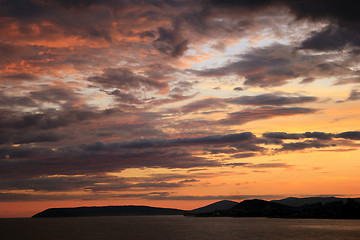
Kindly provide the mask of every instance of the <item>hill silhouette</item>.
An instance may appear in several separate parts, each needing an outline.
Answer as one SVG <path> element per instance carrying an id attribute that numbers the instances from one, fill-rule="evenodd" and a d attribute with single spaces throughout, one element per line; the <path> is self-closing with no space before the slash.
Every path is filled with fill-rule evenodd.
<path id="1" fill-rule="evenodd" d="M 298 207 L 302 206 L 306 204 L 313 204 L 320 203 L 325 204 L 333 202 L 340 201 L 346 202 L 346 198 L 326 197 L 314 197 L 302 198 L 290 197 L 288 198 L 287 198 L 279 200 L 274 200 L 270 201 L 273 202 L 282 204 L 290 206 Z M 357 199 L 356 199 L 354 200 L 359 200 Z"/>
<path id="2" fill-rule="evenodd" d="M 250 200 L 245 200 L 230 209 L 223 211 L 216 211 L 205 213 L 199 213 L 194 215 L 198 217 L 259 217 L 294 218 L 317 218 L 340 219 L 360 219 L 360 202 L 355 199 L 349 199 L 330 202 L 324 204 L 320 202 L 312 204 L 305 204 L 299 207 L 286 205 L 274 202 L 257 199 Z"/>
<path id="3" fill-rule="evenodd" d="M 291 218 L 331 218 L 354 219 L 360 219 L 360 198 L 350 199 L 328 197 L 330 198 L 288 198 L 279 200 L 267 201 L 259 199 L 245 200 L 239 203 L 233 201 L 225 200 L 220 201 L 198 208 L 188 211 L 170 208 L 163 208 L 144 206 L 132 206 L 134 205 L 120 206 L 88 207 L 64 208 L 53 208 L 47 209 L 32 216 L 34 218 L 59 217 L 81 217 L 104 216 L 130 216 L 153 215 L 180 215 L 200 217 L 268 217 Z"/>
<path id="4" fill-rule="evenodd" d="M 197 208 L 187 212 L 185 213 L 188 215 L 203 213 L 205 213 L 217 211 L 222 211 L 227 210 L 233 207 L 238 204 L 238 202 L 226 200 L 222 200 L 205 206 L 203 207 Z"/>
<path id="5" fill-rule="evenodd" d="M 161 208 L 145 206 L 134 206 L 131 205 L 127 206 L 115 206 L 93 207 L 88 207 L 66 208 L 53 208 L 47 209 L 43 211 L 32 216 L 32 218 L 58 217 L 80 217 L 103 216 L 129 216 L 152 215 L 181 215 L 185 212 L 183 210 L 168 208 Z"/>

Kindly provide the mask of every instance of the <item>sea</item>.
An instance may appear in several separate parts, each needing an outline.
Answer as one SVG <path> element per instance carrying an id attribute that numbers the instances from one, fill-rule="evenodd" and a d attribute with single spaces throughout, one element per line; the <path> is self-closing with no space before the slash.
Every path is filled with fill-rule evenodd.
<path id="1" fill-rule="evenodd" d="M 283 239 L 302 240 L 360 240 L 360 220 L 305 219 L 256 218 L 232 218 L 226 217 L 210 218 L 175 216 L 116 216 L 114 217 L 89 217 L 67 218 L 24 218 L 0 219 L 0 240 L 7 240 L 109 240 L 135 240 L 140 239 L 153 240 L 187 240 L 185 239 L 208 240 L 216 239 L 225 240 L 232 240 L 236 239 L 247 240 L 279 240 Z"/>

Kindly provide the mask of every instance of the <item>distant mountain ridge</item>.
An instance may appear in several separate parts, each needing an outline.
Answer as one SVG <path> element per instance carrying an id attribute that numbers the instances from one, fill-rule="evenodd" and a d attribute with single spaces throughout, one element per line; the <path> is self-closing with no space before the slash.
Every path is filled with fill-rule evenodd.
<path id="1" fill-rule="evenodd" d="M 234 201 L 224 200 L 220 201 L 198 208 L 189 211 L 171 208 L 163 208 L 144 206 L 132 206 L 134 205 L 118 206 L 88 207 L 62 208 L 53 208 L 47 209 L 32 216 L 33 218 L 60 217 L 81 217 L 104 216 L 130 216 L 153 215 L 178 215 L 208 217 L 218 216 L 245 217 L 270 217 L 303 218 L 353 218 L 360 219 L 360 198 L 352 198 L 319 197 L 301 198 L 290 197 L 284 199 L 268 201 L 259 199 L 245 200 L 239 203 Z"/>
<path id="2" fill-rule="evenodd" d="M 199 217 L 260 217 L 283 218 L 316 218 L 339 219 L 360 219 L 360 201 L 356 201 L 359 199 L 341 199 L 337 201 L 331 201 L 324 204 L 321 201 L 313 204 L 305 204 L 299 207 L 286 205 L 272 201 L 268 201 L 257 199 L 253 199 L 251 200 L 245 200 L 230 209 L 223 211 L 216 211 L 205 213 L 199 213 L 192 216 Z M 307 198 L 304 202 L 310 202 Z"/>
<path id="3" fill-rule="evenodd" d="M 200 208 L 194 209 L 188 212 L 193 214 L 202 213 L 211 212 L 219 210 L 227 210 L 233 207 L 238 204 L 238 202 L 227 200 L 223 200 L 205 206 Z"/>
<path id="4" fill-rule="evenodd" d="M 271 202 L 279 203 L 282 204 L 290 206 L 299 207 L 304 205 L 305 204 L 311 204 L 320 203 L 325 204 L 338 201 L 342 201 L 345 202 L 347 198 L 326 197 L 314 197 L 302 198 L 290 197 L 288 198 L 287 198 L 279 200 L 272 200 Z M 354 198 L 354 200 L 359 201 L 360 201 L 360 198 Z"/>
<path id="5" fill-rule="evenodd" d="M 81 217 L 104 216 L 129 216 L 152 215 L 182 215 L 184 212 L 184 210 L 168 208 L 161 208 L 145 206 L 136 206 L 129 205 L 125 206 L 115 206 L 93 207 L 87 207 L 65 208 L 53 208 L 47 209 L 43 211 L 32 216 L 32 218 L 60 217 Z"/>

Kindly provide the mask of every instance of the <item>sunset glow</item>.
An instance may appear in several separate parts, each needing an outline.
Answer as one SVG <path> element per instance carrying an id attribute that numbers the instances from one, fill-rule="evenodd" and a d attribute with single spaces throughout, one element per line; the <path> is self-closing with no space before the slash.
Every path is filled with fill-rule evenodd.
<path id="1" fill-rule="evenodd" d="M 260 198 L 269 200 L 291 197 L 325 196 L 360 197 L 360 71 L 360 21 L 358 13 L 345 3 L 321 1 L 197 1 L 179 0 L 163 1 L 91 0 L 87 1 L 53 0 L 0 0 L 0 217 L 28 217 L 39 211 L 52 207 L 123 205 L 144 205 L 190 209 L 224 199 L 239 201 L 245 199 Z"/>

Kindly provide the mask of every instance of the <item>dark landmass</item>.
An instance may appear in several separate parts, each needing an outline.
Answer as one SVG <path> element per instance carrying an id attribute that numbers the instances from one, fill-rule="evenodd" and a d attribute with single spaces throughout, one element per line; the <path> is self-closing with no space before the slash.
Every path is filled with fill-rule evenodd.
<path id="1" fill-rule="evenodd" d="M 233 207 L 238 204 L 238 202 L 226 200 L 222 200 L 199 208 L 191 210 L 192 211 L 186 212 L 189 214 L 208 213 L 208 212 L 221 211 L 227 210 Z"/>
<path id="2" fill-rule="evenodd" d="M 279 200 L 268 201 L 257 199 L 249 200 L 245 200 L 239 203 L 232 201 L 225 200 L 188 211 L 178 209 L 166 208 L 161 208 L 145 206 L 115 206 L 93 207 L 61 208 L 51 208 L 34 215 L 33 218 L 79 217 L 108 216 L 135 216 L 158 215 L 179 215 L 201 217 L 262 217 L 285 218 L 318 218 L 341 219 L 360 219 L 360 198 L 338 198 L 332 197 L 292 198 L 293 197 Z"/>
<path id="3" fill-rule="evenodd" d="M 206 217 L 261 217 L 284 218 L 315 218 L 338 219 L 360 219 L 360 202 L 355 199 L 341 199 L 338 201 L 334 201 L 326 203 L 319 202 L 311 204 L 305 204 L 299 207 L 282 204 L 272 201 L 268 201 L 256 199 L 251 200 L 245 200 L 230 209 L 223 211 L 215 211 L 190 215 L 191 214 L 186 214 L 187 216 Z"/>
<path id="4" fill-rule="evenodd" d="M 105 206 L 103 207 L 88 207 L 66 208 L 51 208 L 36 214 L 31 217 L 34 218 L 42 218 L 73 217 L 82 217 L 105 216 L 132 216 L 155 215 L 183 215 L 184 210 L 175 209 L 169 208 L 161 208 L 145 206 Z"/>
<path id="5" fill-rule="evenodd" d="M 347 199 L 346 198 L 326 197 L 316 197 L 302 198 L 291 197 L 287 198 L 279 200 L 272 200 L 271 202 L 279 203 L 282 204 L 290 206 L 298 207 L 302 206 L 306 204 L 313 204 L 320 203 L 325 204 L 338 201 L 342 201 L 345 203 Z M 360 198 L 356 198 L 353 200 L 360 201 Z"/>

